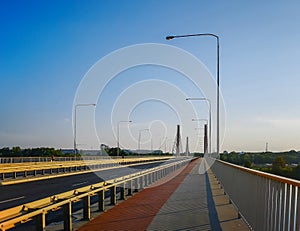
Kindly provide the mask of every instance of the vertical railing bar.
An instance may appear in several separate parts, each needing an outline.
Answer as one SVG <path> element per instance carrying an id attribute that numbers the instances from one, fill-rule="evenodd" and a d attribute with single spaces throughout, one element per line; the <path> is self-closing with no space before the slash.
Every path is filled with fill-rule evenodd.
<path id="1" fill-rule="evenodd" d="M 274 225 L 273 230 L 277 230 L 277 225 L 276 227 L 277 223 L 277 202 L 278 196 L 277 181 L 276 183 L 276 187 L 274 187 L 275 193 L 275 201 L 272 203 L 275 203 L 275 209 L 274 214 L 275 212 L 274 216 L 275 214 L 274 219 Z"/>
<path id="2" fill-rule="evenodd" d="M 274 224 L 273 217 L 274 219 L 274 186 L 270 189 L 272 190 L 271 197 L 271 205 L 270 216 L 271 214 L 270 219 L 271 217 L 270 222 L 271 222 L 270 224 L 271 230 L 274 230 L 273 226 Z"/>
<path id="3" fill-rule="evenodd" d="M 292 185 L 288 185 L 290 186 L 289 189 L 290 187 L 289 194 L 289 204 L 288 219 L 288 230 L 290 230 L 290 226 L 291 216 L 291 208 L 292 204 L 291 206 L 291 201 L 292 197 L 291 199 L 292 195 Z"/>
<path id="4" fill-rule="evenodd" d="M 298 187 L 297 192 L 298 192 L 297 197 L 297 206 L 296 204 L 297 210 L 297 214 L 299 214 L 298 217 L 300 216 L 300 191 L 298 186 L 297 189 Z M 296 224 L 296 230 L 300 230 L 300 219 L 297 219 Z"/>
<path id="5" fill-rule="evenodd" d="M 266 223 L 268 214 L 267 210 L 268 208 L 267 194 L 268 188 L 268 184 L 267 186 L 268 179 L 264 178 L 263 178 L 264 196 L 264 215 L 263 230 L 267 230 L 267 221 Z"/>
<path id="6" fill-rule="evenodd" d="M 299 187 L 295 186 L 295 190 L 294 199 L 295 197 L 294 202 L 294 225 L 293 230 L 296 231 L 297 215 L 297 206 L 298 202 L 297 204 L 298 198 L 298 188 Z"/>
<path id="7" fill-rule="evenodd" d="M 280 184 L 279 199 L 279 216 L 278 227 L 278 231 L 282 230 L 281 229 L 281 225 L 282 215 L 281 211 L 282 213 L 282 184 Z"/>
<path id="8" fill-rule="evenodd" d="M 267 230 L 271 230 L 272 231 L 270 228 L 270 223 L 271 217 L 270 212 L 271 214 L 270 210 L 271 202 L 270 203 L 271 197 L 271 181 L 272 180 L 268 179 L 268 189 L 267 198 L 268 202 L 267 211 Z"/>
<path id="9" fill-rule="evenodd" d="M 283 213 L 284 211 L 283 220 L 283 231 L 285 229 L 286 221 L 286 208 L 287 210 L 286 206 L 287 194 L 287 183 L 285 183 L 284 188 L 284 208 Z"/>

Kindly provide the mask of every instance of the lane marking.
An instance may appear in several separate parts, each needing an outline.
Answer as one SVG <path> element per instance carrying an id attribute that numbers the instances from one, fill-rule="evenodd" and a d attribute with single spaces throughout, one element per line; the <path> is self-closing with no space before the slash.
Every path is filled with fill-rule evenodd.
<path id="1" fill-rule="evenodd" d="M 88 183 L 88 181 L 84 181 L 86 182 L 83 182 L 71 185 L 73 186 L 73 187 L 87 183 Z"/>
<path id="2" fill-rule="evenodd" d="M 25 196 L 21 196 L 23 197 L 20 197 L 9 199 L 2 201 L 0 201 L 0 204 L 13 201 L 25 198 Z"/>

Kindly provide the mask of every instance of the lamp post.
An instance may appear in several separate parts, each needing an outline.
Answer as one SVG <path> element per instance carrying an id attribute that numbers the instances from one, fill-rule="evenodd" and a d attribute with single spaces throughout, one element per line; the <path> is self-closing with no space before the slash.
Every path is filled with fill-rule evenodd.
<path id="1" fill-rule="evenodd" d="M 149 129 L 143 129 L 139 130 L 138 144 L 138 149 L 140 152 L 140 148 L 141 136 L 142 131 L 149 131 Z"/>
<path id="2" fill-rule="evenodd" d="M 76 152 L 77 148 L 76 139 L 77 132 L 76 134 L 76 122 L 77 114 L 76 116 L 77 110 L 78 107 L 89 106 L 96 106 L 96 104 L 92 103 L 89 103 L 85 104 L 76 104 L 74 108 L 74 151 L 75 157 L 77 153 Z"/>
<path id="3" fill-rule="evenodd" d="M 211 155 L 211 144 L 212 136 L 211 127 L 212 129 L 211 122 L 211 103 L 209 99 L 207 98 L 188 98 L 185 100 L 194 100 L 207 101 L 209 105 L 209 152 Z"/>
<path id="4" fill-rule="evenodd" d="M 117 156 L 119 156 L 120 146 L 120 141 L 119 143 L 120 139 L 120 123 L 131 123 L 132 121 L 131 120 L 127 121 L 123 120 L 125 121 L 120 121 L 118 122 L 117 133 Z"/>
<path id="5" fill-rule="evenodd" d="M 198 36 L 208 36 L 216 38 L 217 44 L 216 43 L 217 47 L 217 85 L 217 157 L 219 154 L 219 116 L 219 100 L 220 84 L 220 80 L 219 73 L 220 69 L 219 60 L 219 36 L 216 35 L 211 33 L 202 33 L 198 34 L 194 34 L 182 35 L 168 36 L 167 35 L 166 40 L 171 40 L 175 38 L 195 37 Z"/>

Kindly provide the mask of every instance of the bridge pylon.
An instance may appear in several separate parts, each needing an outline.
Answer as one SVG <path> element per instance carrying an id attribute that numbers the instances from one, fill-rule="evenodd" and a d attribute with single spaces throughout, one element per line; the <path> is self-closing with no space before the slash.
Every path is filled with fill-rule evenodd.
<path id="1" fill-rule="evenodd" d="M 172 153 L 174 153 L 174 147 L 175 149 L 175 154 L 176 156 L 180 156 L 181 155 L 182 147 L 181 139 L 180 130 L 180 125 L 177 125 L 177 130 L 174 144 L 172 149 Z"/>
<path id="2" fill-rule="evenodd" d="M 190 138 L 186 137 L 186 146 L 185 155 L 188 156 L 190 155 L 189 148 L 189 139 Z"/>

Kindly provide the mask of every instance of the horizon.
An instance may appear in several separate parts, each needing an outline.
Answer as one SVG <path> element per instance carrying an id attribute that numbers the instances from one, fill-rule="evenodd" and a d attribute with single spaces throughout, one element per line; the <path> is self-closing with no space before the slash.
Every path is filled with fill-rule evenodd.
<path id="1" fill-rule="evenodd" d="M 74 106 L 77 102 L 79 89 L 86 77 L 101 60 L 137 45 L 157 44 L 168 49 L 177 49 L 188 53 L 202 63 L 198 69 L 208 76 L 201 83 L 201 90 L 187 75 L 169 67 L 149 65 L 131 67 L 116 74 L 94 100 L 86 103 L 96 103 L 95 107 L 79 107 L 77 114 L 77 149 L 97 149 L 102 142 L 112 147 L 117 147 L 117 136 L 119 128 L 120 147 L 124 149 L 137 149 L 139 137 L 143 149 L 151 146 L 155 149 L 165 144 L 171 146 L 176 134 L 176 125 L 181 124 L 182 147 L 185 147 L 185 137 L 189 137 L 190 152 L 203 150 L 203 122 L 193 123 L 192 118 L 208 119 L 208 102 L 186 102 L 185 97 L 208 97 L 212 102 L 212 152 L 216 150 L 216 141 L 215 91 L 210 95 L 204 90 L 209 79 L 215 81 L 216 71 L 216 49 L 215 40 L 211 38 L 188 38 L 166 41 L 165 36 L 172 35 L 203 33 L 214 33 L 220 37 L 220 92 L 222 96 L 221 129 L 221 140 L 220 151 L 255 152 L 264 151 L 268 142 L 268 150 L 275 152 L 300 150 L 300 110 L 298 106 L 300 97 L 300 67 L 297 62 L 300 58 L 300 48 L 298 44 L 300 37 L 300 2 L 294 1 L 287 3 L 276 1 L 270 3 L 238 1 L 214 3 L 192 0 L 187 2 L 177 1 L 132 1 L 127 2 L 117 1 L 91 1 L 87 2 L 77 1 L 20 1 L 17 5 L 6 0 L 0 3 L 0 24 L 2 28 L 0 39 L 1 60 L 0 75 L 1 90 L 0 95 L 1 108 L 0 121 L 0 147 L 52 147 L 58 149 L 73 149 L 73 130 Z M 85 129 L 91 125 L 87 123 L 88 113 L 94 113 L 94 136 Z M 125 120 L 132 120 L 132 124 L 118 123 Z M 164 53 L 157 53 L 157 57 L 164 57 Z M 98 81 L 104 79 L 100 72 Z M 144 128 L 149 131 L 140 133 Z"/>
<path id="2" fill-rule="evenodd" d="M 252 151 L 234 150 L 229 150 L 231 151 L 226 150 L 222 150 L 221 149 L 220 154 L 223 154 L 228 153 L 226 154 L 234 153 L 241 154 L 241 153 L 245 154 L 249 154 L 249 153 L 253 154 L 274 153 L 272 154 L 280 153 L 284 153 L 295 152 L 299 153 L 300 151 L 300 150 L 296 150 L 292 149 L 290 150 L 276 151 L 268 150 L 267 153 L 264 149 L 264 151 Z M 11 149 L 14 147 L 20 147 L 22 151 L 23 150 L 30 149 L 49 148 L 53 148 L 56 150 L 75 150 L 72 148 L 63 148 L 45 147 L 33 147 L 23 148 L 19 146 L 7 147 L 7 146 L 5 147 L 0 147 L 0 149 L 7 148 Z M 99 149 L 78 149 L 79 153 L 81 151 L 101 151 L 100 147 Z M 141 151 L 150 151 L 148 152 L 155 151 L 163 151 L 164 154 L 165 152 L 162 150 L 164 149 L 153 149 L 155 150 L 147 149 L 141 149 Z M 136 149 L 124 149 L 122 150 L 133 151 L 139 151 Z M 192 153 L 203 153 L 203 151 L 199 150 L 201 151 L 196 151 Z M 118 148 L 116 147 L 108 147 L 111 148 Z M 166 152 L 166 153 L 170 153 L 171 152 Z M 184 153 L 183 151 L 182 153 Z"/>

